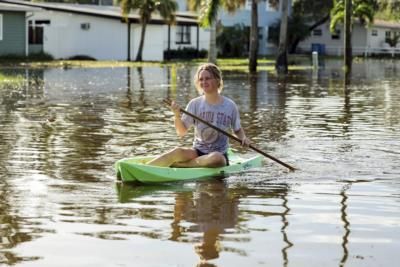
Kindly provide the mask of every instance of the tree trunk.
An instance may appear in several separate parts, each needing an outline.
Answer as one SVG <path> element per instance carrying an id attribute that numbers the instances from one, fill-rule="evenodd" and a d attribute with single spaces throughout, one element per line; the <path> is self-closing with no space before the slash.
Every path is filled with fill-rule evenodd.
<path id="1" fill-rule="evenodd" d="M 252 73 L 257 71 L 257 66 L 258 46 L 258 42 L 259 44 L 258 37 L 258 0 L 253 0 L 251 4 L 251 21 L 250 38 L 249 59 L 249 71 Z"/>
<path id="2" fill-rule="evenodd" d="M 215 64 L 216 62 L 217 57 L 216 38 L 216 25 L 218 24 L 214 20 L 210 26 L 210 37 L 208 55 L 208 62 L 213 63 Z"/>
<path id="3" fill-rule="evenodd" d="M 344 44 L 345 52 L 344 50 L 345 71 L 346 73 L 350 73 L 352 68 L 352 45 L 351 41 L 352 35 L 351 31 L 352 25 L 351 26 L 352 8 L 352 0 L 345 0 L 345 29 Z"/>
<path id="4" fill-rule="evenodd" d="M 276 61 L 275 68 L 278 73 L 286 73 L 288 72 L 287 51 L 287 39 L 288 17 L 288 0 L 283 0 L 282 3 L 282 16 L 281 14 L 282 19 L 281 19 L 279 44 L 278 49 L 278 55 Z"/>
<path id="5" fill-rule="evenodd" d="M 316 28 L 321 25 L 328 21 L 330 17 L 329 13 L 328 15 L 327 15 L 309 27 L 308 30 L 311 32 Z M 293 42 L 294 43 L 290 44 L 290 54 L 295 53 L 298 45 L 301 41 L 302 40 L 298 37 L 296 37 Z"/>
<path id="6" fill-rule="evenodd" d="M 146 30 L 147 22 L 143 22 L 142 25 L 141 33 L 141 37 L 139 46 L 136 58 L 135 62 L 136 61 L 142 61 L 143 45 L 144 47 L 145 34 Z"/>

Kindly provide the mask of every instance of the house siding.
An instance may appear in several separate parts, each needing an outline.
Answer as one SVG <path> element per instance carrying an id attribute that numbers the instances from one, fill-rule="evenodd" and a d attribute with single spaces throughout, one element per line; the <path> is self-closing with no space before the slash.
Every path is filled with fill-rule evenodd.
<path id="1" fill-rule="evenodd" d="M 390 26 L 380 25 L 372 25 L 368 27 L 358 23 L 353 25 L 352 32 L 352 52 L 354 56 L 366 56 L 373 53 L 381 54 L 390 53 L 400 53 L 400 43 L 394 48 L 390 48 L 385 41 L 385 35 L 386 31 L 395 32 L 400 32 L 400 24 L 394 24 Z M 297 52 L 302 53 L 311 53 L 314 46 L 323 46 L 322 53 L 327 55 L 340 56 L 344 55 L 344 29 L 343 25 L 339 25 L 337 29 L 341 31 L 339 39 L 332 39 L 332 34 L 329 30 L 329 21 L 315 29 L 320 31 L 321 35 L 320 36 L 316 36 L 312 33 L 310 37 L 298 44 Z M 375 34 L 371 34 L 374 30 Z"/>
<path id="2" fill-rule="evenodd" d="M 2 15 L 3 21 L 3 29 L 2 40 L 0 40 L 0 56 L 8 55 L 12 55 L 25 56 L 26 52 L 26 31 L 25 16 L 25 12 L 18 12 L 4 11 L 0 10 L 0 14 Z"/>
<path id="3" fill-rule="evenodd" d="M 259 36 L 259 40 L 258 55 L 273 55 L 277 53 L 277 48 L 275 44 L 268 42 L 268 30 L 271 25 L 275 23 L 280 21 L 282 13 L 282 1 L 279 1 L 279 6 L 277 10 L 267 8 L 267 4 L 266 1 L 258 1 L 258 18 Z M 228 12 L 221 8 L 218 13 L 218 20 L 222 25 L 226 27 L 230 27 L 238 24 L 242 24 L 247 27 L 251 27 L 251 12 L 250 7 L 251 1 L 247 0 L 243 6 L 239 8 L 234 12 Z M 188 6 L 185 0 L 177 0 L 178 6 L 180 11 L 184 11 L 188 10 Z M 289 0 L 289 15 L 291 12 L 291 4 L 292 0 Z"/>
<path id="4" fill-rule="evenodd" d="M 29 19 L 33 22 L 40 20 L 50 20 L 50 24 L 44 26 L 44 33 L 43 50 L 52 56 L 56 59 L 64 59 L 79 55 L 85 55 L 100 60 L 127 60 L 128 56 L 128 39 L 127 34 L 128 28 L 127 24 L 115 19 L 53 11 L 45 11 L 41 12 L 37 12 Z M 164 52 L 168 47 L 168 26 L 148 24 L 146 30 L 142 58 L 148 61 L 160 61 L 164 59 Z M 141 25 L 134 23 L 131 26 L 130 60 L 135 60 L 139 46 L 141 30 Z M 196 27 L 191 26 L 191 43 L 187 47 L 196 47 L 197 32 Z M 181 46 L 175 45 L 176 26 L 171 26 L 171 49 L 176 49 Z M 208 37 L 203 30 L 199 33 L 205 42 L 199 42 L 199 49 L 204 49 L 208 43 Z M 90 25 L 88 29 L 82 29 L 82 24 Z"/>
<path id="5" fill-rule="evenodd" d="M 127 60 L 127 25 L 118 20 L 84 15 L 73 14 L 65 12 L 47 11 L 42 12 L 37 12 L 29 19 L 34 22 L 37 20 L 50 20 L 50 25 L 43 25 L 44 30 L 43 51 L 51 55 L 56 59 L 66 59 L 74 56 L 83 55 L 91 57 L 100 60 Z M 88 29 L 82 29 L 82 24 L 90 25 Z"/>
<path id="6" fill-rule="evenodd" d="M 281 17 L 281 13 L 280 9 L 277 11 L 270 11 L 266 10 L 266 6 L 265 2 L 258 3 L 258 14 L 259 40 L 259 44 L 258 51 L 259 55 L 270 55 L 276 53 L 276 46 L 268 42 L 268 28 L 273 24 L 280 21 Z M 242 8 L 233 13 L 230 13 L 226 11 L 222 11 L 220 15 L 221 22 L 227 27 L 236 25 L 237 24 L 241 24 L 247 27 L 251 27 L 251 9 Z"/>

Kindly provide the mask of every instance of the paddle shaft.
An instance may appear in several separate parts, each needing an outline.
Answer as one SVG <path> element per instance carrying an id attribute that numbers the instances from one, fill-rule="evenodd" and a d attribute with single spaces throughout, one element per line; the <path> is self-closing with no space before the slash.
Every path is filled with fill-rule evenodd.
<path id="1" fill-rule="evenodd" d="M 234 140 L 242 144 L 242 140 L 239 138 L 227 132 L 197 116 L 181 108 L 180 107 L 180 112 L 181 112 L 188 115 L 194 119 L 212 128 Z M 286 163 L 285 163 L 274 157 L 259 149 L 251 144 L 248 147 L 268 158 L 284 166 L 292 171 L 296 170 L 295 169 L 295 168 Z M 166 100 L 163 100 L 166 104 L 170 106 L 171 105 L 171 101 L 164 99 Z"/>

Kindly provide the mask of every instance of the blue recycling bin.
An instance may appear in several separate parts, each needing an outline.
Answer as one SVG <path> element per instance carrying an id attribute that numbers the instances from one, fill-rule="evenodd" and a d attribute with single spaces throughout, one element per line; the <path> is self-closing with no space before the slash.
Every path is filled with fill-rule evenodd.
<path id="1" fill-rule="evenodd" d="M 325 55 L 325 44 L 316 43 L 312 43 L 311 46 L 311 52 L 316 52 L 320 55 Z"/>

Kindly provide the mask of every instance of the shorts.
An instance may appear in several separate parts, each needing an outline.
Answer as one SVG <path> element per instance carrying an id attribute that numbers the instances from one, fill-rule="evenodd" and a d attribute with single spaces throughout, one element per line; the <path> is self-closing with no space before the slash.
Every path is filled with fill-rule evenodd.
<path id="1" fill-rule="evenodd" d="M 199 157 L 205 155 L 209 154 L 208 153 L 204 153 L 198 149 L 197 148 L 193 148 L 196 150 L 197 154 Z M 229 160 L 227 152 L 225 152 L 224 154 L 223 152 L 223 156 L 225 157 L 226 162 L 226 166 L 229 166 Z"/>

